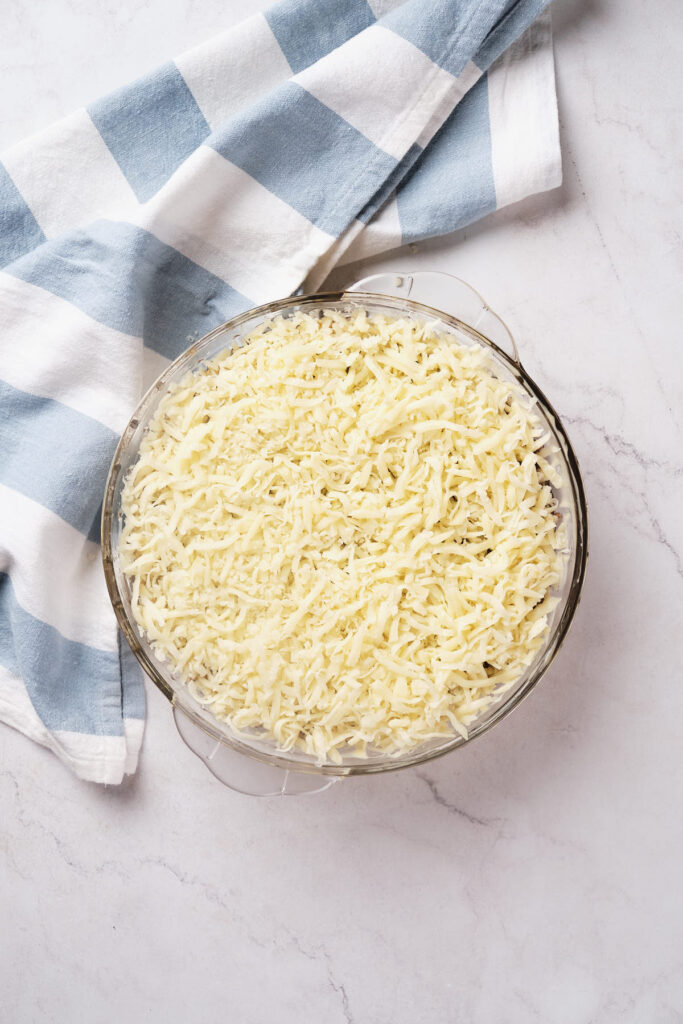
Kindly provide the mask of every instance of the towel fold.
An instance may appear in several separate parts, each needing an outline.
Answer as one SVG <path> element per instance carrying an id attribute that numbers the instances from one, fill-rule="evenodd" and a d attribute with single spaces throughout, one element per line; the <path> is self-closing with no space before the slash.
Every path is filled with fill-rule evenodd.
<path id="1" fill-rule="evenodd" d="M 115 784 L 136 767 L 145 718 L 142 674 L 118 630 L 105 588 L 99 549 L 99 518 L 105 478 L 119 436 L 143 391 L 166 365 L 201 334 L 252 306 L 320 285 L 332 266 L 461 227 L 503 205 L 559 184 L 561 174 L 549 15 L 544 0 L 286 0 L 6 152 L 0 164 L 0 719 L 49 747 L 83 779 Z"/>

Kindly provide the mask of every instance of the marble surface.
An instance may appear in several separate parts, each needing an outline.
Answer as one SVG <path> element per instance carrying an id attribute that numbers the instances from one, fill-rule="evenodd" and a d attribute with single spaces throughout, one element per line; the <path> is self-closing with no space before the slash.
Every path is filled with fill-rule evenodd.
<path id="1" fill-rule="evenodd" d="M 675 51 L 683 23 L 678 0 L 615 2 L 588 0 L 557 7 L 556 44 L 565 172 L 564 187 L 491 217 L 471 230 L 337 274 L 344 282 L 377 268 L 449 270 L 476 285 L 516 331 L 525 364 L 566 420 L 582 465 L 591 511 L 591 556 L 583 599 L 566 645 L 539 688 L 510 719 L 471 747 L 421 769 L 337 785 L 320 796 L 288 800 L 244 798 L 219 785 L 180 742 L 164 698 L 150 690 L 148 727 L 139 774 L 119 790 L 76 782 L 47 752 L 0 726 L 1 1018 L 14 1024 L 207 1021 L 354 1024 L 657 1022 L 683 1021 L 683 837 L 682 538 L 680 280 L 681 72 Z M 0 148 L 229 24 L 257 5 L 219 0 L 122 0 L 117 4 L 55 0 L 39 5 L 9 2 L 0 36 Z"/>

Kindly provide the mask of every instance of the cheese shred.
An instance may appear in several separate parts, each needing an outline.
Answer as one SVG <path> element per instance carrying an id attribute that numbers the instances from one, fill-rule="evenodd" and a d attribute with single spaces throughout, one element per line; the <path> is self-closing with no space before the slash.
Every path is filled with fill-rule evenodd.
<path id="1" fill-rule="evenodd" d="M 556 599 L 550 595 L 563 576 L 565 542 L 553 489 L 560 485 L 534 405 L 517 386 L 496 376 L 482 347 L 457 344 L 425 323 L 353 311 L 275 317 L 250 335 L 241 347 L 226 351 L 172 387 L 159 404 L 124 486 L 120 558 L 130 585 L 134 618 L 153 648 L 208 710 L 237 730 L 264 731 L 281 751 L 299 749 L 322 761 L 377 751 L 397 756 L 430 739 L 460 733 L 519 678 L 544 643 Z"/>

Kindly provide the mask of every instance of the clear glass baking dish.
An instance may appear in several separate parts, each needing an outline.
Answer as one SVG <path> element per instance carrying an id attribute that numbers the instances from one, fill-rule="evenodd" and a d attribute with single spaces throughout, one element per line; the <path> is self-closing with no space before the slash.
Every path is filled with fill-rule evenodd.
<path id="1" fill-rule="evenodd" d="M 177 727 L 184 741 L 206 764 L 215 776 L 232 788 L 252 795 L 291 795 L 322 790 L 344 776 L 379 773 L 416 765 L 450 752 L 483 734 L 517 707 L 546 671 L 563 641 L 579 601 L 587 559 L 587 507 L 577 460 L 565 431 L 555 411 L 522 366 L 513 337 L 507 327 L 472 287 L 447 274 L 423 272 L 368 277 L 345 291 L 293 297 L 252 309 L 211 331 L 170 364 L 141 401 L 124 432 L 113 460 L 106 486 L 102 519 L 102 550 L 105 575 L 110 597 L 123 633 L 144 670 L 171 702 Z M 160 662 L 133 619 L 129 586 L 119 564 L 118 549 L 122 525 L 121 498 L 125 477 L 138 456 L 140 442 L 160 400 L 168 386 L 240 340 L 266 319 L 299 311 L 315 312 L 325 308 L 346 311 L 360 306 L 367 311 L 436 322 L 440 331 L 461 343 L 486 347 L 499 376 L 514 382 L 536 400 L 538 414 L 553 439 L 554 453 L 543 453 L 554 462 L 563 482 L 556 495 L 568 538 L 565 576 L 554 594 L 560 599 L 550 621 L 546 642 L 520 679 L 476 719 L 470 728 L 468 741 L 456 734 L 436 739 L 395 758 L 381 753 L 344 757 L 341 763 L 319 762 L 300 751 L 281 752 L 264 736 L 235 731 L 205 710 L 165 663 Z"/>

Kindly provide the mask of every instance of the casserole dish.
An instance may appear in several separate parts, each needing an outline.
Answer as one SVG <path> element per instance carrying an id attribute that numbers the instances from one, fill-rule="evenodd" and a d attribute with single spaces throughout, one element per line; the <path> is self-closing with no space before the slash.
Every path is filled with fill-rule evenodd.
<path id="1" fill-rule="evenodd" d="M 483 734 L 519 704 L 541 678 L 557 652 L 568 629 L 579 600 L 587 559 L 587 511 L 579 468 L 566 432 L 551 405 L 523 368 L 511 332 L 474 289 L 450 275 L 423 272 L 414 274 L 380 275 L 364 279 L 345 291 L 291 297 L 252 309 L 219 326 L 191 346 L 164 371 L 140 403 L 123 434 L 112 463 L 106 487 L 102 523 L 102 550 L 107 586 L 120 626 L 143 669 L 171 702 L 176 724 L 183 739 L 221 781 L 240 792 L 256 795 L 289 795 L 322 790 L 344 776 L 373 774 L 418 764 L 449 752 Z M 458 343 L 486 348 L 496 376 L 511 381 L 534 402 L 537 415 L 551 440 L 542 452 L 562 479 L 554 491 L 566 538 L 563 576 L 559 585 L 550 592 L 559 601 L 551 615 L 544 644 L 520 677 L 483 710 L 470 727 L 468 739 L 456 733 L 436 738 L 397 756 L 369 750 L 367 756 L 343 755 L 340 763 L 316 759 L 300 750 L 280 751 L 264 734 L 238 732 L 203 708 L 167 663 L 159 660 L 132 615 L 130 587 L 117 555 L 123 522 L 121 502 L 125 478 L 138 458 L 140 443 L 160 401 L 171 386 L 275 316 L 304 312 L 315 314 L 326 308 L 344 313 L 360 308 L 373 313 L 427 322 Z"/>

